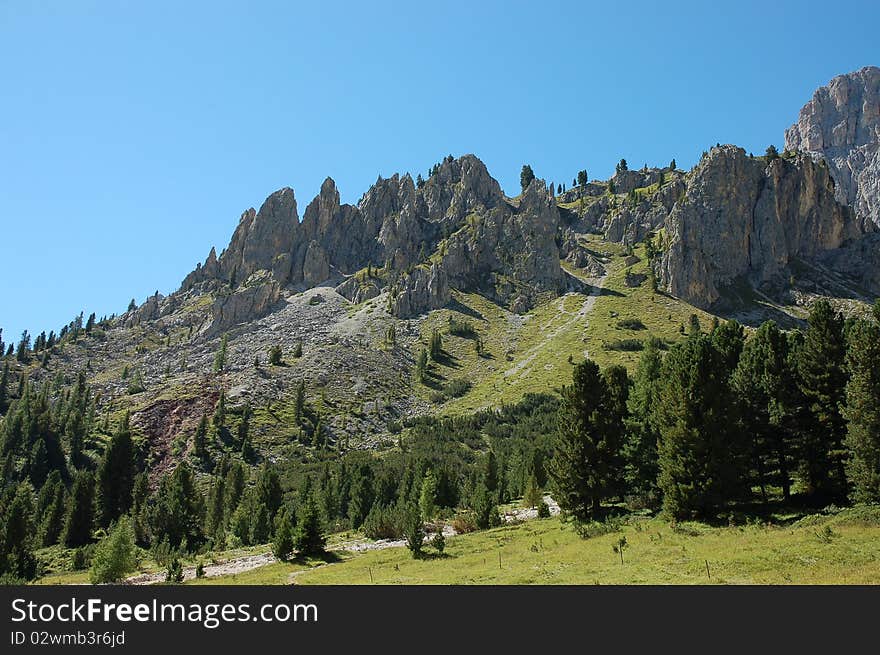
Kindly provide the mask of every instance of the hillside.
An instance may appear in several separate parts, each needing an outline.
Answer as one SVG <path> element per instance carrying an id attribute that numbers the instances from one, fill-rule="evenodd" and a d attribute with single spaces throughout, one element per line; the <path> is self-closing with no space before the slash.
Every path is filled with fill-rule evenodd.
<path id="1" fill-rule="evenodd" d="M 356 205 L 342 204 L 335 182 L 328 177 L 300 217 L 295 191 L 285 187 L 242 214 L 226 249 L 210 252 L 169 296 L 155 294 L 116 317 L 78 317 L 60 329 L 4 347 L 1 397 L 4 494 L 0 506 L 36 517 L 28 529 L 44 548 L 41 559 L 91 557 L 93 544 L 128 515 L 137 541 L 158 562 L 181 556 L 259 545 L 310 516 L 330 532 L 364 529 L 373 538 L 399 533 L 413 505 L 484 530 L 497 522 L 496 506 L 551 483 L 568 402 L 563 385 L 581 389 L 583 406 L 572 426 L 600 420 L 596 432 L 618 438 L 607 478 L 614 509 L 660 509 L 660 483 L 675 467 L 657 451 L 663 437 L 707 439 L 705 468 L 676 470 L 684 487 L 705 489 L 706 504 L 680 509 L 716 521 L 726 507 L 797 503 L 798 513 L 849 500 L 850 425 L 873 415 L 855 404 L 874 393 L 869 374 L 858 388 L 848 383 L 859 369 L 870 370 L 874 302 L 880 291 L 872 195 L 841 194 L 839 165 L 814 148 L 753 155 L 733 145 L 717 144 L 689 172 L 670 166 L 631 170 L 623 159 L 609 180 L 589 180 L 583 170 L 571 187 L 538 178 L 524 165 L 520 195 L 507 196 L 476 155 L 448 156 L 422 175 L 379 178 Z M 37 576 L 36 555 L 16 554 L 23 579 Z M 780 580 L 762 569 L 751 579 L 731 570 L 730 581 Z M 877 133 L 869 130 L 844 146 L 864 150 Z M 750 351 L 759 325 L 770 354 Z M 303 575 L 303 581 L 346 570 L 347 564 Z M 464 570 L 449 578 L 418 577 L 418 581 L 467 580 Z M 850 82 L 871 86 L 875 77 L 859 72 Z M 821 111 L 802 111 L 799 132 Z M 538 537 L 525 527 L 511 539 Z M 561 540 L 556 526 L 536 529 Z M 871 165 L 859 179 L 874 183 Z M 491 537 L 459 536 L 462 544 Z M 586 514 L 604 512 L 598 499 Z M 773 356 L 777 369 L 760 369 Z"/>

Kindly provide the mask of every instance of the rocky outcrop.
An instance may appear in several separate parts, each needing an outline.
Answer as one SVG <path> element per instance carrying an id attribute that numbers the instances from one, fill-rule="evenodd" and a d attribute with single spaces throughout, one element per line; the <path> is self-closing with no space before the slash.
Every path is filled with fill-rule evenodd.
<path id="1" fill-rule="evenodd" d="M 423 312 L 442 307 L 450 301 L 451 297 L 448 277 L 445 269 L 441 264 L 434 263 L 429 266 L 418 266 L 402 279 L 398 288 L 393 289 L 389 305 L 392 315 L 403 318 L 414 316 Z"/>
<path id="2" fill-rule="evenodd" d="M 814 258 L 823 252 L 837 248 L 861 235 L 860 226 L 851 211 L 835 200 L 833 183 L 827 167 L 804 156 L 769 161 L 748 156 L 742 149 L 732 146 L 714 147 L 692 172 L 684 197 L 677 202 L 665 222 L 667 246 L 662 257 L 660 279 L 670 293 L 700 307 L 707 307 L 719 299 L 721 289 L 741 277 L 757 287 L 780 272 L 795 258 Z"/>
<path id="3" fill-rule="evenodd" d="M 235 291 L 219 295 L 214 301 L 211 309 L 213 319 L 205 334 L 211 338 L 237 324 L 259 318 L 267 314 L 282 297 L 281 288 L 276 280 L 266 272 L 254 274 L 247 282 Z"/>
<path id="4" fill-rule="evenodd" d="M 523 193 L 517 207 L 507 203 L 500 204 L 484 213 L 470 215 L 464 227 L 455 233 L 441 246 L 442 260 L 452 286 L 457 288 L 482 290 L 513 309 L 514 299 L 520 312 L 530 308 L 540 294 L 548 292 L 557 293 L 563 286 L 563 275 L 560 265 L 560 253 L 556 243 L 559 215 L 555 201 L 543 181 L 535 179 Z"/>
<path id="5" fill-rule="evenodd" d="M 824 158 L 828 163 L 837 185 L 836 196 L 839 201 L 852 207 L 860 221 L 880 225 L 880 68 L 870 66 L 855 72 L 836 77 L 827 85 L 818 89 L 811 100 L 801 109 L 798 121 L 785 132 L 785 149 L 805 152 L 816 158 Z"/>

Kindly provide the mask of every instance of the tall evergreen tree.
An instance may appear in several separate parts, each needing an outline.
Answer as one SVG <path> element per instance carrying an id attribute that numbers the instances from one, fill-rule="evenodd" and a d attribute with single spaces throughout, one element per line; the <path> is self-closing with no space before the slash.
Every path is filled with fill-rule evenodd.
<path id="1" fill-rule="evenodd" d="M 126 413 L 106 449 L 97 471 L 97 486 L 98 520 L 100 525 L 106 527 L 128 512 L 131 505 L 134 480 L 134 447 L 131 436 L 128 413 Z"/>
<path id="2" fill-rule="evenodd" d="M 29 484 L 21 483 L 17 488 L 11 501 L 3 513 L 3 520 L 0 524 L 0 578 L 5 578 L 10 581 L 25 581 L 33 579 L 36 575 L 37 563 L 34 551 L 34 538 L 35 537 L 33 491 Z"/>
<path id="3" fill-rule="evenodd" d="M 869 503 L 880 503 L 880 326 L 873 322 L 858 319 L 848 332 L 848 346 L 846 361 L 849 377 L 846 387 L 846 405 L 843 413 L 848 422 L 845 444 L 850 454 L 846 464 L 846 472 L 850 487 L 850 496 L 854 502 Z"/>
<path id="4" fill-rule="evenodd" d="M 535 178 L 534 173 L 530 165 L 526 164 L 522 166 L 520 178 L 521 188 L 523 193 L 529 185 Z"/>
<path id="5" fill-rule="evenodd" d="M 740 407 L 739 416 L 742 433 L 751 439 L 749 446 L 753 479 L 767 500 L 767 486 L 771 484 L 781 486 L 785 500 L 790 497 L 796 427 L 795 423 L 799 406 L 801 402 L 794 372 L 791 367 L 788 338 L 771 320 L 761 325 L 754 335 L 745 345 L 731 380 L 731 385 Z"/>
<path id="6" fill-rule="evenodd" d="M 641 502 L 655 508 L 659 502 L 659 490 L 657 486 L 658 464 L 657 443 L 660 435 L 655 414 L 661 377 L 662 358 L 657 340 L 650 340 L 640 358 L 633 383 L 633 387 L 628 399 L 627 435 L 623 451 L 624 461 L 624 477 L 627 490 Z"/>
<path id="7" fill-rule="evenodd" d="M 66 513 L 64 532 L 64 542 L 67 547 L 76 547 L 84 545 L 90 542 L 94 516 L 93 498 L 94 494 L 94 477 L 89 471 L 80 471 L 75 475 Z"/>
<path id="8" fill-rule="evenodd" d="M 297 525 L 294 537 L 294 546 L 301 556 L 320 555 L 324 553 L 326 543 L 326 539 L 324 535 L 317 503 L 313 495 L 310 495 L 303 509 Z"/>
<path id="9" fill-rule="evenodd" d="M 563 388 L 557 423 L 557 432 L 554 451 L 548 471 L 553 495 L 565 513 L 581 522 L 599 516 L 601 502 L 614 494 L 621 465 L 621 433 L 609 419 L 614 412 L 613 406 L 619 401 L 609 393 L 607 381 L 601 374 L 597 364 L 588 359 L 575 366 L 572 385 Z"/>
<path id="10" fill-rule="evenodd" d="M 167 540 L 173 549 L 183 548 L 189 550 L 193 550 L 204 541 L 203 523 L 204 515 L 204 502 L 201 493 L 195 485 L 194 476 L 186 463 L 182 461 L 172 473 L 165 474 L 160 482 L 151 516 L 151 532 L 157 540 Z"/>
<path id="11" fill-rule="evenodd" d="M 801 389 L 806 398 L 809 420 L 801 439 L 801 469 L 808 491 L 823 502 L 843 500 L 846 496 L 845 457 L 844 442 L 847 429 L 841 410 L 844 403 L 846 386 L 844 320 L 827 301 L 821 300 L 812 307 L 803 343 L 798 354 L 798 369 Z"/>
<path id="12" fill-rule="evenodd" d="M 722 355 L 714 348 L 708 335 L 694 335 L 672 347 L 664 360 L 661 372 L 662 383 L 658 397 L 657 418 L 661 437 L 658 447 L 659 474 L 658 485 L 663 495 L 663 509 L 675 519 L 709 515 L 743 493 L 742 449 L 732 426 L 733 410 Z"/>

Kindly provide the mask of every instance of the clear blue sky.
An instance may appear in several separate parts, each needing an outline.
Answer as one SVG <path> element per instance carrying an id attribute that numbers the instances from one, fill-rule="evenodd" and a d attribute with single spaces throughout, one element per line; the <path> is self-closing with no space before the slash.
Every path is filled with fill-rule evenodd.
<path id="1" fill-rule="evenodd" d="M 771 142 L 781 146 L 783 133 L 815 89 L 837 74 L 880 62 L 878 2 L 692 2 L 371 2 L 367 3 L 27 1 L 0 0 L 0 221 L 0 321 L 7 343 L 22 332 L 56 329 L 80 312 L 124 312 L 130 298 L 171 292 L 212 246 L 225 247 L 242 211 L 282 186 L 293 186 L 302 212 L 328 174 L 336 180 L 344 201 L 356 202 L 378 175 L 424 171 L 447 154 L 477 153 L 509 194 L 517 193 L 520 166 L 528 161 L 540 178 L 568 182 L 583 167 L 591 177 L 606 178 L 622 156 L 632 165 L 677 163 L 689 168 L 710 144 L 729 141 L 759 153 Z"/>

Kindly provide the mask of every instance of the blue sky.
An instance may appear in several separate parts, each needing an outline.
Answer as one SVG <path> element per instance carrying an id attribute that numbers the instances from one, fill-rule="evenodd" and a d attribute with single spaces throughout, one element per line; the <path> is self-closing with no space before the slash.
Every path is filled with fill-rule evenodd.
<path id="1" fill-rule="evenodd" d="M 539 177 L 568 183 L 582 167 L 593 177 L 606 178 L 622 156 L 634 166 L 667 164 L 673 156 L 681 167 L 690 167 L 710 144 L 732 142 L 759 153 L 771 142 L 781 146 L 783 133 L 814 90 L 837 74 L 880 62 L 880 3 L 748 2 L 578 2 L 304 3 L 282 2 L 0 2 L 0 226 L 0 324 L 7 342 L 28 330 L 57 329 L 80 312 L 124 312 L 130 298 L 171 292 L 211 247 L 225 247 L 241 212 L 284 185 L 294 187 L 301 213 L 327 175 L 336 179 L 343 201 L 356 202 L 378 175 L 424 171 L 447 154 L 477 153 L 509 194 L 516 194 L 521 164 L 529 162 Z"/>

